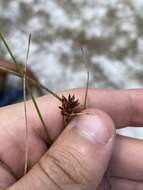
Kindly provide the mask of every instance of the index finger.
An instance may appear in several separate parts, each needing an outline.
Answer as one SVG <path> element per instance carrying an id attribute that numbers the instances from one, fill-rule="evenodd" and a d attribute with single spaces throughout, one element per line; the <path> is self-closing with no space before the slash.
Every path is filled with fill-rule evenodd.
<path id="1" fill-rule="evenodd" d="M 143 89 L 133 90 L 115 90 L 101 89 L 103 90 L 97 89 L 90 89 L 88 94 L 87 101 L 87 108 L 95 108 L 100 109 L 106 112 L 113 120 L 118 128 L 129 126 L 143 126 L 143 108 L 142 104 L 143 100 Z M 59 125 L 61 122 L 61 114 L 59 108 L 58 108 L 61 104 L 61 102 L 51 95 L 38 98 L 37 101 L 44 119 L 47 124 L 48 124 L 51 135 L 55 136 L 60 132 Z M 24 126 L 24 120 L 22 115 L 23 109 L 23 103 L 20 103 L 13 106 L 9 106 L 1 109 L 1 113 L 0 118 L 1 121 L 6 120 L 7 122 L 7 116 L 10 115 L 12 120 L 11 121 L 15 127 L 18 125 Z M 41 124 L 34 107 L 31 101 L 27 102 L 28 109 L 28 113 L 27 113 L 29 121 L 29 127 L 34 127 L 34 129 L 41 130 Z M 83 105 L 84 101 L 85 93 L 85 89 L 74 89 L 70 90 L 60 93 L 66 95 L 70 94 L 74 94 L 78 98 L 81 105 Z M 6 115 L 4 113 L 6 110 L 7 115 Z"/>
<path id="2" fill-rule="evenodd" d="M 87 108 L 94 108 L 102 110 L 108 114 L 112 118 L 115 123 L 117 128 L 121 128 L 129 126 L 139 127 L 143 126 L 143 108 L 142 104 L 143 100 L 143 90 L 141 89 L 121 90 L 101 89 L 90 89 L 87 98 Z M 39 99 L 43 106 L 41 108 L 45 111 L 46 109 L 43 103 L 47 101 L 48 105 L 48 112 L 50 116 L 52 116 L 51 114 L 50 107 L 52 111 L 54 108 L 55 115 L 53 116 L 57 115 L 58 122 L 62 121 L 61 120 L 61 115 L 59 111 L 58 107 L 61 103 L 56 101 L 54 97 L 48 96 L 50 97 L 44 97 L 40 99 Z M 68 96 L 68 94 L 74 94 L 79 101 L 82 106 L 84 103 L 85 93 L 85 89 L 74 89 L 72 90 L 66 91 L 62 93 L 66 96 Z M 53 123 L 54 118 L 50 117 L 49 123 Z M 56 103 L 58 105 L 55 107 Z"/>
<path id="3" fill-rule="evenodd" d="M 129 125 L 138 126 L 142 126 L 143 122 L 143 116 L 142 118 L 143 110 L 142 102 L 143 98 L 143 90 L 111 90 L 103 89 L 105 90 L 94 89 L 90 89 L 88 95 L 87 104 L 87 108 L 94 108 L 102 110 L 108 114 L 113 120 L 117 128 L 121 127 L 125 127 Z M 24 164 L 24 154 L 25 134 L 25 125 L 24 110 L 23 103 L 12 105 L 0 109 L 0 118 L 1 124 L 0 137 L 1 135 L 0 142 L 1 143 L 0 156 L 1 160 L 5 160 L 5 162 L 11 169 L 14 165 L 16 170 L 15 173 L 22 173 L 21 168 L 19 168 L 17 164 L 18 162 Z M 39 118 L 32 102 L 28 100 L 27 105 L 27 110 L 29 143 L 30 155 L 32 155 L 30 159 L 30 167 L 34 164 L 47 149 L 44 139 L 44 131 L 41 122 Z M 62 118 L 59 107 L 61 104 L 61 102 L 51 95 L 36 99 L 38 103 L 41 113 L 46 124 L 51 138 L 54 139 L 58 136 L 61 130 Z M 85 89 L 73 89 L 61 93 L 60 95 L 64 94 L 66 96 L 69 94 L 74 94 L 78 98 L 81 105 L 85 104 L 84 103 L 85 93 Z"/>

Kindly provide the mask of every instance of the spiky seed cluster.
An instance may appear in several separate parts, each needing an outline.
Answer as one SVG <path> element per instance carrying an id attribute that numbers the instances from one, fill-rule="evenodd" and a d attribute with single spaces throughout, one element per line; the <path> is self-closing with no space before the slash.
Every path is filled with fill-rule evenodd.
<path id="1" fill-rule="evenodd" d="M 75 109 L 79 104 L 79 103 L 78 99 L 75 99 L 75 95 L 72 95 L 71 97 L 70 93 L 67 99 L 65 96 L 62 96 L 62 106 L 59 106 L 60 110 L 61 110 L 61 114 L 64 116 L 70 116 L 70 114 L 74 113 Z"/>

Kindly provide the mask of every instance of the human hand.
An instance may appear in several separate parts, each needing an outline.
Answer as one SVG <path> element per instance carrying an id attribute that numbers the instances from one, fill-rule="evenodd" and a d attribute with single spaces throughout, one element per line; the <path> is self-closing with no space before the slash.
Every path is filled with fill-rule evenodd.
<path id="1" fill-rule="evenodd" d="M 43 129 L 36 112 L 31 102 L 27 103 L 28 109 L 29 149 L 29 172 L 23 178 L 24 162 L 24 140 L 25 128 L 23 103 L 3 108 L 0 109 L 0 119 L 1 123 L 0 130 L 0 157 L 1 161 L 0 170 L 0 186 L 8 188 L 10 190 L 33 190 L 42 190 L 49 189 L 53 190 L 64 189 L 72 189 L 76 190 L 80 189 L 89 190 L 94 190 L 98 188 L 100 190 L 109 189 L 109 187 L 105 176 L 103 178 L 111 157 L 111 160 L 108 171 L 110 176 L 110 182 L 112 185 L 112 189 L 132 190 L 136 188 L 138 190 L 143 188 L 142 179 L 143 181 L 142 146 L 142 141 L 130 138 L 118 136 L 115 141 L 115 134 L 114 127 L 119 128 L 129 126 L 142 126 L 143 122 L 143 108 L 141 104 L 143 97 L 143 90 L 89 90 L 87 110 L 84 112 L 93 113 L 75 117 L 69 124 L 62 134 L 58 138 L 49 150 L 46 144 L 43 133 Z M 52 139 L 56 139 L 60 132 L 61 120 L 60 112 L 58 108 L 59 103 L 53 96 L 46 96 L 48 97 L 43 97 L 38 100 L 42 114 L 48 126 Z M 69 92 L 76 94 L 82 105 L 84 98 L 84 90 L 74 90 Z"/>

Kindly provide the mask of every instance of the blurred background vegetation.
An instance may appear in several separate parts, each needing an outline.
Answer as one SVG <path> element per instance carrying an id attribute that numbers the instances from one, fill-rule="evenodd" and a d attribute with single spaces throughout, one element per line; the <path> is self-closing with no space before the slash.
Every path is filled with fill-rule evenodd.
<path id="1" fill-rule="evenodd" d="M 90 87 L 107 88 L 138 88 L 143 86 L 143 4 L 142 0 L 85 0 L 15 0 L 0 0 L 0 30 L 6 37 L 17 59 L 23 62 L 25 62 L 28 34 L 32 32 L 32 39 L 30 56 L 29 61 L 29 67 L 35 72 L 42 83 L 55 91 L 76 87 L 84 87 L 86 82 L 86 67 L 82 64 L 83 60 L 83 57 L 80 50 L 81 47 L 85 47 L 87 51 L 88 64 L 90 72 Z M 10 58 L 8 54 L 0 42 L 0 57 Z M 140 131 L 132 131 L 133 134 L 141 135 Z"/>

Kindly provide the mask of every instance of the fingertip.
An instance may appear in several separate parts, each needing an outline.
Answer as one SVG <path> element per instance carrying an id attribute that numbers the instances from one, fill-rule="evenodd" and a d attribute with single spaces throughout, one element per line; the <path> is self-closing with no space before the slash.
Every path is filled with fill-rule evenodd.
<path id="1" fill-rule="evenodd" d="M 70 125 L 75 125 L 81 135 L 89 139 L 93 142 L 104 144 L 108 143 L 109 140 L 115 136 L 115 126 L 113 122 L 113 121 L 109 115 L 102 111 L 97 109 L 88 109 L 84 110 L 83 114 L 75 118 L 71 121 Z"/>

